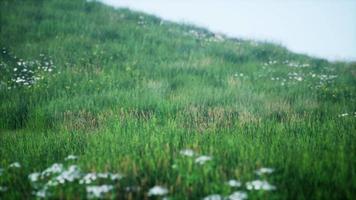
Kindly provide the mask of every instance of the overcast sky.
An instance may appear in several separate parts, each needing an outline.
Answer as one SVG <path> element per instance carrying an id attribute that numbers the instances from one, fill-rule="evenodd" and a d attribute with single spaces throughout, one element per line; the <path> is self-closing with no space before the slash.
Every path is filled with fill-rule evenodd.
<path id="1" fill-rule="evenodd" d="M 207 28 L 215 32 L 220 32 L 234 37 L 273 41 L 283 45 L 296 52 L 305 53 L 315 56 L 326 58 L 330 60 L 356 60 L 356 0 L 100 0 L 103 2 L 116 7 L 128 7 L 132 9 L 156 15 L 165 19 L 178 22 L 184 22 L 193 24 Z"/>

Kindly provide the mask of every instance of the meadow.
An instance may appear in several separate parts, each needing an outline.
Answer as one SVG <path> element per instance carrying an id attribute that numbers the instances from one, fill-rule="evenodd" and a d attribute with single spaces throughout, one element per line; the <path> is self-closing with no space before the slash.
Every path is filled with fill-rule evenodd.
<path id="1" fill-rule="evenodd" d="M 286 48 L 272 43 L 231 38 L 188 24 L 179 24 L 162 20 L 157 17 L 124 9 L 115 9 L 93 1 L 75 0 L 0 0 L 0 199 L 198 199 L 213 200 L 228 199 L 232 200 L 249 199 L 356 199 L 356 62 L 333 62 L 290 52 Z"/>

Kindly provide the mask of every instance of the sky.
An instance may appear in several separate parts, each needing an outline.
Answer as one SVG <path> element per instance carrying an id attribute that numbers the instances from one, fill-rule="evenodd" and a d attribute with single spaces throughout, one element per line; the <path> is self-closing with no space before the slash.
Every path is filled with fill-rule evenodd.
<path id="1" fill-rule="evenodd" d="M 274 42 L 282 45 L 293 51 L 327 59 L 332 61 L 339 60 L 356 61 L 356 0 L 99 0 L 102 2 L 117 7 L 123 7 L 152 14 L 167 20 L 192 24 L 207 28 L 213 32 L 222 33 L 232 37 Z"/>

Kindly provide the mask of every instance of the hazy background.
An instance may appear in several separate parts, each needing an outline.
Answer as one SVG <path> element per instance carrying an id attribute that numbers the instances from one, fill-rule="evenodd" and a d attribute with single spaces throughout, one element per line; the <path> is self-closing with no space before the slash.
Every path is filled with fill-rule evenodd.
<path id="1" fill-rule="evenodd" d="M 331 60 L 356 60 L 356 0 L 246 0 L 242 1 L 222 0 L 100 0 L 105 3 L 117 7 L 128 7 L 134 10 L 142 11 L 153 14 L 168 20 L 179 22 L 183 22 L 205 27 L 215 32 L 220 32 L 233 37 L 245 38 L 272 41 L 283 45 L 296 52 L 303 53 L 324 58 Z"/>

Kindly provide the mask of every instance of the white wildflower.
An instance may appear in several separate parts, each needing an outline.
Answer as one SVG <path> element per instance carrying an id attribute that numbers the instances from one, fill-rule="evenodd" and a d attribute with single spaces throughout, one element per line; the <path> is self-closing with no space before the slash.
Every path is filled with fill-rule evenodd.
<path id="1" fill-rule="evenodd" d="M 49 194 L 48 194 L 47 190 L 48 188 L 49 187 L 45 186 L 43 188 L 35 192 L 33 192 L 34 195 L 39 198 L 47 198 Z"/>
<path id="2" fill-rule="evenodd" d="M 58 182 L 62 183 L 63 181 L 66 182 L 64 181 L 73 182 L 75 180 L 80 178 L 81 176 L 81 174 L 79 168 L 75 165 L 71 165 L 68 169 L 68 170 L 62 172 L 57 178 L 57 180 L 62 180 Z"/>
<path id="3" fill-rule="evenodd" d="M 110 174 L 110 179 L 113 181 L 122 179 L 124 176 L 121 174 L 117 173 L 115 174 Z"/>
<path id="4" fill-rule="evenodd" d="M 165 188 L 161 186 L 155 186 L 149 190 L 148 195 L 149 196 L 163 196 L 167 194 L 168 192 L 169 191 Z"/>
<path id="5" fill-rule="evenodd" d="M 298 81 L 302 81 L 304 79 L 301 77 L 296 77 L 294 78 Z"/>
<path id="6" fill-rule="evenodd" d="M 199 156 L 195 161 L 196 163 L 201 165 L 205 164 L 205 162 L 212 160 L 212 157 L 208 156 L 206 156 L 202 155 L 204 156 Z"/>
<path id="7" fill-rule="evenodd" d="M 61 164 L 56 163 L 54 164 L 53 165 L 42 172 L 42 176 L 49 176 L 53 174 L 57 174 L 62 172 L 63 170 L 63 165 Z"/>
<path id="8" fill-rule="evenodd" d="M 97 177 L 96 173 L 89 173 L 85 175 L 79 182 L 81 184 L 89 184 L 96 180 L 97 178 Z"/>
<path id="9" fill-rule="evenodd" d="M 9 165 L 9 168 L 21 168 L 21 167 L 20 163 L 16 162 L 12 163 Z"/>
<path id="10" fill-rule="evenodd" d="M 230 180 L 226 183 L 231 187 L 240 187 L 241 186 L 241 182 L 236 180 L 230 179 L 232 180 Z"/>
<path id="11" fill-rule="evenodd" d="M 0 186 L 0 192 L 6 192 L 8 188 L 4 186 Z"/>
<path id="12" fill-rule="evenodd" d="M 344 114 L 340 114 L 339 117 L 345 117 L 349 115 L 348 113 L 342 113 Z"/>
<path id="13" fill-rule="evenodd" d="M 204 199 L 203 197 L 203 200 L 223 200 L 224 199 L 221 195 L 217 194 L 213 194 L 208 196 L 207 195 Z"/>
<path id="14" fill-rule="evenodd" d="M 32 173 L 27 177 L 29 178 L 31 182 L 37 182 L 39 179 L 41 175 L 40 173 L 36 172 Z"/>
<path id="15" fill-rule="evenodd" d="M 105 179 L 109 178 L 109 173 L 97 173 L 97 177 L 100 178 Z"/>
<path id="16" fill-rule="evenodd" d="M 258 175 L 270 174 L 274 172 L 274 169 L 270 168 L 267 168 L 263 167 L 259 169 L 254 172 Z"/>
<path id="17" fill-rule="evenodd" d="M 228 200 L 244 200 L 248 198 L 248 196 L 246 192 L 243 192 L 237 191 L 235 192 L 228 197 Z"/>
<path id="18" fill-rule="evenodd" d="M 122 174 L 116 173 L 115 174 L 111 173 L 88 173 L 78 182 L 81 184 L 90 184 L 94 181 L 100 178 L 103 179 L 109 179 L 113 181 L 119 180 L 123 178 L 124 176 Z"/>
<path id="19" fill-rule="evenodd" d="M 275 190 L 276 188 L 275 186 L 270 184 L 266 181 L 256 180 L 249 182 L 246 183 L 246 188 L 249 190 L 264 190 L 268 191 L 271 190 Z"/>
<path id="20" fill-rule="evenodd" d="M 55 179 L 51 179 L 53 180 L 49 180 L 46 184 L 46 186 L 55 187 L 59 185 L 59 182 Z"/>
<path id="21" fill-rule="evenodd" d="M 184 149 L 180 151 L 180 153 L 181 155 L 191 157 L 195 155 L 193 154 L 195 154 L 193 150 L 189 149 Z"/>
<path id="22" fill-rule="evenodd" d="M 70 160 L 74 160 L 78 159 L 78 157 L 73 155 L 68 155 L 65 159 L 66 161 Z"/>
<path id="23" fill-rule="evenodd" d="M 87 186 L 86 188 L 87 196 L 89 199 L 96 198 L 103 198 L 105 194 L 106 194 L 115 188 L 111 185 L 102 185 L 100 186 Z"/>
<path id="24" fill-rule="evenodd" d="M 17 83 L 25 82 L 25 79 L 24 79 L 20 77 L 16 77 L 18 78 L 14 81 Z"/>

